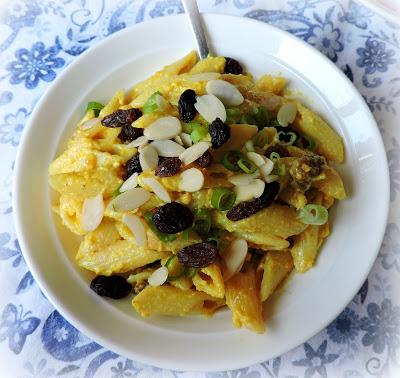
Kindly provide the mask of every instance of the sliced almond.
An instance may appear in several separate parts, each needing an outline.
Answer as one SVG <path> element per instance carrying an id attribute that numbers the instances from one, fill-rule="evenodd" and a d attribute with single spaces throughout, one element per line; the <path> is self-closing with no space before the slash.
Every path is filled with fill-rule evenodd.
<path id="1" fill-rule="evenodd" d="M 297 112 L 297 107 L 295 103 L 287 103 L 283 105 L 282 105 L 279 110 L 277 114 L 277 120 L 280 125 L 284 127 L 289 125 L 290 124 L 295 120 Z"/>
<path id="2" fill-rule="evenodd" d="M 179 187 L 182 191 L 191 192 L 195 192 L 203 188 L 204 182 L 204 176 L 202 172 L 198 169 L 196 168 L 190 168 L 180 174 L 180 180 Z"/>
<path id="3" fill-rule="evenodd" d="M 100 122 L 100 119 L 98 118 L 93 118 L 91 119 L 86 121 L 80 126 L 81 130 L 86 130 L 90 129 Z"/>
<path id="4" fill-rule="evenodd" d="M 139 174 L 135 172 L 123 183 L 119 189 L 119 192 L 122 193 L 128 190 L 135 188 L 138 184 L 138 179 L 137 181 L 138 175 Z"/>
<path id="5" fill-rule="evenodd" d="M 164 157 L 177 157 L 181 155 L 185 150 L 186 149 L 174 141 L 168 140 L 157 140 L 153 142 L 150 145 L 155 148 L 159 156 Z"/>
<path id="6" fill-rule="evenodd" d="M 171 202 L 171 198 L 168 192 L 165 188 L 157 179 L 153 178 L 143 178 L 143 184 L 149 187 L 156 195 L 158 197 L 163 201 L 168 203 Z"/>
<path id="7" fill-rule="evenodd" d="M 140 152 L 139 156 L 139 160 L 141 167 L 144 172 L 153 170 L 157 167 L 158 163 L 158 155 L 157 151 L 153 146 L 149 145 L 143 148 Z"/>
<path id="8" fill-rule="evenodd" d="M 225 251 L 222 257 L 224 262 L 223 267 L 223 277 L 225 281 L 232 277 L 235 273 L 239 272 L 243 265 L 247 255 L 248 250 L 248 246 L 246 240 L 241 239 L 233 240 Z"/>
<path id="9" fill-rule="evenodd" d="M 175 142 L 182 146 L 184 145 L 183 140 L 182 142 L 181 136 L 177 135 L 179 136 L 177 136 L 173 138 Z"/>
<path id="10" fill-rule="evenodd" d="M 243 103 L 244 99 L 243 95 L 240 92 L 234 85 L 230 83 L 223 80 L 209 80 L 206 86 L 206 90 L 208 94 L 214 95 L 220 99 L 224 105 L 229 106 L 237 106 Z"/>
<path id="11" fill-rule="evenodd" d="M 100 224 L 102 220 L 104 213 L 104 204 L 102 194 L 100 194 L 94 197 L 88 198 L 85 199 L 83 204 L 82 211 L 80 219 L 81 226 L 84 231 L 89 232 L 95 230 Z"/>
<path id="12" fill-rule="evenodd" d="M 147 240 L 146 229 L 141 218 L 135 215 L 125 215 L 122 219 L 122 221 L 130 230 L 134 236 L 137 244 L 139 246 L 145 248 L 147 247 Z"/>
<path id="13" fill-rule="evenodd" d="M 114 210 L 118 212 L 130 211 L 136 209 L 145 203 L 149 200 L 151 196 L 149 192 L 142 188 L 133 188 L 122 193 L 116 197 L 111 201 L 111 205 Z"/>
<path id="14" fill-rule="evenodd" d="M 221 77 L 221 74 L 216 72 L 203 72 L 205 73 L 191 74 L 190 74 L 187 76 L 188 80 L 195 82 L 204 81 L 208 81 L 217 79 Z"/>
<path id="15" fill-rule="evenodd" d="M 220 118 L 224 123 L 226 120 L 226 111 L 223 103 L 215 96 L 211 94 L 206 94 L 208 95 L 198 96 L 195 105 L 194 105 L 196 109 L 204 119 L 206 119 L 209 123 L 213 122 L 216 118 Z"/>
<path id="16" fill-rule="evenodd" d="M 168 269 L 164 266 L 162 266 L 154 271 L 149 277 L 148 280 L 149 285 L 154 287 L 159 286 L 166 282 L 169 273 Z"/>
<path id="17" fill-rule="evenodd" d="M 183 164 L 183 165 L 187 165 L 193 162 L 203 155 L 211 146 L 211 142 L 200 142 L 198 143 L 193 145 L 185 150 L 179 157 Z"/>
<path id="18" fill-rule="evenodd" d="M 147 137 L 143 136 L 141 136 L 139 137 L 128 144 L 125 146 L 128 148 L 134 148 L 142 146 L 148 143 L 148 141 Z"/>
<path id="19" fill-rule="evenodd" d="M 183 143 L 185 147 L 189 147 L 192 146 L 193 142 L 191 138 L 190 134 L 185 133 L 181 133 L 181 135 L 180 136 Z"/>
<path id="20" fill-rule="evenodd" d="M 263 156 L 255 152 L 247 152 L 246 155 L 248 159 L 252 162 L 258 167 L 259 167 L 265 164 L 265 161 Z"/>
<path id="21" fill-rule="evenodd" d="M 180 122 L 178 118 L 170 116 L 165 116 L 167 117 L 162 117 L 153 122 L 148 127 L 144 129 L 144 136 L 150 140 L 166 140 L 171 139 L 180 134 L 182 130 Z"/>
<path id="22" fill-rule="evenodd" d="M 248 184 L 260 176 L 260 173 L 257 169 L 257 171 L 251 174 L 248 174 L 244 173 L 235 175 L 228 178 L 228 182 L 229 180 L 233 185 L 238 186 L 244 185 Z"/>
<path id="23" fill-rule="evenodd" d="M 270 159 L 266 158 L 265 163 L 259 167 L 260 173 L 264 180 L 266 179 L 266 177 L 270 175 L 274 167 L 274 164 Z"/>
<path id="24" fill-rule="evenodd" d="M 156 105 L 157 103 L 158 111 L 162 111 L 161 112 L 165 110 L 168 104 L 168 101 L 161 95 L 157 95 L 155 99 Z"/>
<path id="25" fill-rule="evenodd" d="M 248 184 L 237 186 L 234 189 L 236 196 L 236 201 L 239 202 L 248 201 L 261 196 L 265 188 L 265 182 L 259 179 L 255 179 Z"/>

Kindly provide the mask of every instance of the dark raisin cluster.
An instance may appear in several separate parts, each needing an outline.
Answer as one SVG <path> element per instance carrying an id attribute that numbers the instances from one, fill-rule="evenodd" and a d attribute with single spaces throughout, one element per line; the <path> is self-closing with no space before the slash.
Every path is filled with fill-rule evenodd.
<path id="1" fill-rule="evenodd" d="M 134 173 L 138 173 L 139 175 L 142 171 L 142 170 L 139 159 L 139 154 L 138 154 L 134 156 L 129 160 L 128 160 L 125 167 L 126 171 L 125 179 L 127 179 Z"/>
<path id="2" fill-rule="evenodd" d="M 192 225 L 194 217 L 190 209 L 187 207 L 177 202 L 171 202 L 157 208 L 152 217 L 152 219 L 155 225 L 160 232 L 170 234 L 175 234 L 184 230 Z"/>
<path id="3" fill-rule="evenodd" d="M 104 117 L 101 122 L 103 126 L 111 128 L 122 127 L 126 125 L 130 125 L 137 119 L 142 116 L 142 112 L 138 109 L 130 109 L 124 110 L 120 109 Z"/>
<path id="4" fill-rule="evenodd" d="M 179 170 L 181 166 L 181 161 L 179 158 L 175 157 L 170 157 L 172 158 L 166 158 L 161 161 L 158 165 L 155 171 L 155 174 L 160 177 L 170 177 L 175 175 Z"/>
<path id="5" fill-rule="evenodd" d="M 94 291 L 100 296 L 103 296 L 115 299 L 119 299 L 124 297 L 128 295 L 132 290 L 132 286 L 128 283 L 124 277 L 115 275 L 116 276 L 107 276 L 101 275 L 96 277 L 91 281 L 90 288 Z"/>
<path id="6" fill-rule="evenodd" d="M 191 89 L 186 89 L 181 95 L 178 102 L 178 107 L 179 115 L 180 119 L 184 122 L 190 122 L 195 118 L 197 111 L 194 106 L 196 102 L 196 95 L 195 91 Z"/>
<path id="7" fill-rule="evenodd" d="M 230 127 L 223 122 L 220 118 L 216 118 L 209 126 L 209 133 L 211 137 L 212 148 L 215 149 L 219 148 L 229 140 L 230 136 Z"/>
<path id="8" fill-rule="evenodd" d="M 234 59 L 229 57 L 225 57 L 226 60 L 224 69 L 224 73 L 237 75 L 242 74 L 243 70 L 242 66 L 240 64 L 237 60 Z"/>
<path id="9" fill-rule="evenodd" d="M 280 186 L 278 182 L 274 182 L 270 183 L 266 183 L 265 188 L 263 193 L 260 197 L 255 199 L 251 201 L 242 202 L 235 206 L 230 210 L 226 214 L 227 218 L 232 221 L 238 221 L 249 217 L 253 215 L 272 204 L 279 192 Z"/>
<path id="10" fill-rule="evenodd" d="M 178 259 L 184 267 L 195 268 L 202 268 L 207 266 L 215 262 L 218 258 L 218 250 L 216 244 L 212 242 L 204 242 L 200 243 L 193 244 L 184 248 L 177 253 Z"/>
<path id="11" fill-rule="evenodd" d="M 132 124 L 128 124 L 123 126 L 121 131 L 119 135 L 118 136 L 121 141 L 126 142 L 130 142 L 138 138 L 143 135 L 143 129 L 141 128 L 136 128 L 132 126 L 130 125 Z"/>
<path id="12" fill-rule="evenodd" d="M 213 160 L 213 157 L 209 151 L 207 150 L 205 153 L 196 160 L 195 159 L 195 163 L 199 166 L 203 168 L 207 168 L 208 167 L 212 164 Z"/>

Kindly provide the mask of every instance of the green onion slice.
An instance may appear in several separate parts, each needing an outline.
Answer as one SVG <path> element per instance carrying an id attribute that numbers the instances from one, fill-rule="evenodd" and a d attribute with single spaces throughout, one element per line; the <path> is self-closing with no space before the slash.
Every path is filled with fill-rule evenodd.
<path id="1" fill-rule="evenodd" d="M 245 148 L 246 148 L 248 152 L 253 152 L 255 151 L 253 142 L 250 140 L 249 140 L 245 142 Z"/>
<path id="2" fill-rule="evenodd" d="M 211 199 L 211 205 L 215 208 L 219 210 L 224 211 L 231 209 L 235 203 L 236 197 L 235 193 L 231 190 L 227 188 L 219 187 L 215 188 L 214 188 Z"/>
<path id="3" fill-rule="evenodd" d="M 192 278 L 197 274 L 198 269 L 196 268 L 191 268 L 187 270 L 186 269 L 185 275 L 189 278 L 191 279 Z"/>
<path id="4" fill-rule="evenodd" d="M 157 100 L 157 96 L 161 96 L 161 94 L 158 90 L 157 92 L 153 93 L 147 100 L 143 107 L 143 113 L 145 114 L 152 113 L 158 110 Z"/>
<path id="5" fill-rule="evenodd" d="M 243 156 L 240 151 L 235 150 L 231 150 L 231 151 L 226 152 L 224 156 L 223 157 L 223 164 L 228 170 L 233 171 L 238 171 L 241 169 L 240 168 L 237 164 L 238 162 Z"/>
<path id="6" fill-rule="evenodd" d="M 189 236 L 190 228 L 186 228 L 188 229 L 183 230 L 181 234 L 183 240 L 187 241 L 188 239 L 189 241 Z"/>
<path id="7" fill-rule="evenodd" d="M 258 106 L 255 110 L 254 117 L 259 130 L 263 129 L 265 127 L 269 124 L 269 114 L 267 110 L 262 106 Z"/>
<path id="8" fill-rule="evenodd" d="M 202 208 L 197 210 L 194 215 L 194 219 L 192 228 L 203 238 L 207 236 L 211 228 L 211 213 L 209 209 Z"/>
<path id="9" fill-rule="evenodd" d="M 275 136 L 275 141 L 278 142 L 283 145 L 291 145 L 296 141 L 297 137 L 295 133 L 291 132 L 287 132 L 279 131 Z M 289 136 L 291 140 L 287 141 L 282 140 L 282 137 L 286 137 Z"/>
<path id="10" fill-rule="evenodd" d="M 300 209 L 297 213 L 297 217 L 302 223 L 312 225 L 321 225 L 325 224 L 328 220 L 328 210 L 324 207 L 320 205 L 314 204 L 309 204 Z"/>
<path id="11" fill-rule="evenodd" d="M 252 174 L 253 173 L 257 170 L 257 166 L 251 162 L 247 160 L 243 159 L 239 159 L 238 163 L 237 163 L 241 170 L 248 174 Z"/>
<path id="12" fill-rule="evenodd" d="M 94 110 L 95 116 L 97 117 L 102 109 L 104 108 L 104 105 L 98 102 L 88 102 L 86 111 Z"/>
<path id="13" fill-rule="evenodd" d="M 276 161 L 280 159 L 280 155 L 276 152 L 272 152 L 270 155 L 269 159 L 273 162 L 275 163 Z"/>
<path id="14" fill-rule="evenodd" d="M 315 151 L 316 147 L 316 142 L 311 138 L 307 136 L 303 135 L 299 138 L 299 144 L 301 148 L 303 148 L 307 149 L 311 151 Z M 305 146 L 305 143 L 303 141 L 304 140 L 307 142 Z"/>
<path id="15" fill-rule="evenodd" d="M 120 190 L 121 186 L 122 188 L 123 183 L 121 183 L 112 193 L 111 195 L 113 199 L 114 198 L 117 197 L 120 193 L 121 195 Z"/>
<path id="16" fill-rule="evenodd" d="M 286 173 L 286 168 L 285 164 L 279 164 L 278 167 L 277 172 L 278 176 L 284 176 Z"/>
<path id="17" fill-rule="evenodd" d="M 208 135 L 208 131 L 206 128 L 199 124 L 194 124 L 191 131 L 190 135 L 193 142 L 195 144 L 199 142 Z"/>
<path id="18" fill-rule="evenodd" d="M 175 255 L 171 255 L 167 260 L 164 266 L 168 268 L 170 267 L 173 261 L 177 256 Z"/>
<path id="19" fill-rule="evenodd" d="M 189 123 L 184 123 L 182 127 L 183 127 L 183 131 L 186 133 L 191 134 L 192 131 L 197 128 L 203 126 L 200 123 L 196 122 L 187 122 Z"/>
<path id="20" fill-rule="evenodd" d="M 168 234 L 160 232 L 157 228 L 152 219 L 152 214 L 153 213 L 149 212 L 144 215 L 144 217 L 148 225 L 151 230 L 158 238 L 159 239 L 164 242 L 170 242 L 175 240 L 177 235 L 173 234 Z"/>

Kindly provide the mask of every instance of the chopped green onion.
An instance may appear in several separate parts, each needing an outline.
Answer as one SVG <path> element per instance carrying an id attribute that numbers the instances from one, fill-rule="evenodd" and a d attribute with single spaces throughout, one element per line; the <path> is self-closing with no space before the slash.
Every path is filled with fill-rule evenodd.
<path id="1" fill-rule="evenodd" d="M 224 211 L 231 209 L 235 202 L 236 198 L 236 197 L 235 193 L 231 190 L 227 188 L 219 187 L 215 188 L 214 188 L 211 199 L 211 205 L 215 208 L 219 210 Z"/>
<path id="2" fill-rule="evenodd" d="M 277 174 L 279 176 L 284 176 L 286 173 L 286 168 L 285 164 L 280 164 L 278 165 Z"/>
<path id="3" fill-rule="evenodd" d="M 210 242 L 215 242 L 217 245 L 218 246 L 220 242 L 220 239 L 222 234 L 222 230 L 217 228 L 212 228 L 206 238 L 205 241 Z"/>
<path id="4" fill-rule="evenodd" d="M 171 255 L 167 260 L 165 264 L 163 265 L 168 268 L 169 268 L 173 261 L 176 257 L 176 255 Z"/>
<path id="5" fill-rule="evenodd" d="M 275 136 L 275 137 L 274 141 L 279 143 L 283 145 L 291 145 L 296 141 L 297 137 L 295 133 L 291 132 L 287 132 L 279 131 Z M 287 141 L 287 137 L 290 137 L 289 141 Z"/>
<path id="6" fill-rule="evenodd" d="M 245 148 L 246 148 L 248 152 L 253 152 L 255 151 L 253 142 L 250 140 L 249 140 L 245 142 Z"/>
<path id="7" fill-rule="evenodd" d="M 251 162 L 247 160 L 240 158 L 237 164 L 242 170 L 243 171 L 248 174 L 254 173 L 257 169 L 257 166 Z"/>
<path id="8" fill-rule="evenodd" d="M 153 93 L 147 100 L 143 107 L 143 113 L 145 114 L 152 113 L 158 110 L 157 100 L 157 96 L 161 96 L 161 94 L 158 90 L 157 92 Z"/>
<path id="9" fill-rule="evenodd" d="M 237 122 L 241 113 L 239 108 L 227 108 L 226 110 L 227 118 L 226 123 L 228 124 L 232 124 Z"/>
<path id="10" fill-rule="evenodd" d="M 208 131 L 206 128 L 199 124 L 194 124 L 191 131 L 190 135 L 193 142 L 193 143 L 197 143 L 207 136 L 208 132 Z"/>
<path id="11" fill-rule="evenodd" d="M 198 269 L 196 268 L 191 268 L 187 270 L 186 269 L 185 275 L 189 278 L 191 279 L 192 278 L 197 274 Z"/>
<path id="12" fill-rule="evenodd" d="M 242 124 L 246 124 L 255 125 L 257 124 L 257 122 L 254 116 L 250 114 L 245 114 L 247 115 L 243 115 L 240 119 L 240 123 Z"/>
<path id="13" fill-rule="evenodd" d="M 121 183 L 112 193 L 111 195 L 113 199 L 114 198 L 117 197 L 120 193 L 121 195 L 120 190 L 121 186 L 122 188 L 123 183 Z"/>
<path id="14" fill-rule="evenodd" d="M 189 234 L 190 228 L 186 228 L 188 229 L 183 230 L 181 235 L 183 240 L 188 241 L 189 239 Z"/>
<path id="15" fill-rule="evenodd" d="M 178 279 L 184 277 L 182 276 L 186 276 L 187 269 L 186 268 L 182 268 L 182 270 L 176 275 L 168 275 L 167 281 L 174 281 Z"/>
<path id="16" fill-rule="evenodd" d="M 270 126 L 271 127 L 281 127 L 277 119 L 275 119 L 271 121 Z"/>
<path id="17" fill-rule="evenodd" d="M 88 102 L 86 111 L 94 110 L 95 116 L 97 117 L 102 109 L 104 108 L 104 105 L 98 102 Z"/>
<path id="18" fill-rule="evenodd" d="M 256 140 L 256 145 L 261 148 L 265 147 L 266 144 L 268 144 L 268 136 L 265 131 L 267 130 L 263 129 L 257 133 Z"/>
<path id="19" fill-rule="evenodd" d="M 205 238 L 209 232 L 211 228 L 211 213 L 209 209 L 202 208 L 204 209 L 199 209 L 195 212 L 194 217 L 193 225 L 192 227 L 201 237 Z"/>
<path id="20" fill-rule="evenodd" d="M 267 110 L 262 106 L 258 106 L 256 109 L 253 117 L 255 118 L 256 124 L 260 130 L 267 126 L 269 123 L 269 114 Z"/>
<path id="21" fill-rule="evenodd" d="M 226 152 L 224 156 L 223 157 L 223 164 L 228 170 L 233 171 L 239 171 L 240 169 L 238 165 L 237 164 L 238 162 L 243 156 L 240 151 L 234 150 L 229 150 L 231 151 Z"/>
<path id="22" fill-rule="evenodd" d="M 152 219 L 152 214 L 153 213 L 149 212 L 144 215 L 144 217 L 148 225 L 151 230 L 158 238 L 159 239 L 164 242 L 170 242 L 175 240 L 177 235 L 173 234 L 168 234 L 160 232 L 157 228 Z"/>
<path id="23" fill-rule="evenodd" d="M 272 152 L 270 155 L 269 159 L 273 162 L 275 163 L 276 161 L 280 159 L 280 155 L 276 152 Z"/>
<path id="24" fill-rule="evenodd" d="M 325 224 L 328 220 L 328 210 L 324 207 L 320 205 L 313 204 L 309 204 L 300 209 L 297 213 L 297 217 L 302 223 L 312 225 L 321 225 Z"/>

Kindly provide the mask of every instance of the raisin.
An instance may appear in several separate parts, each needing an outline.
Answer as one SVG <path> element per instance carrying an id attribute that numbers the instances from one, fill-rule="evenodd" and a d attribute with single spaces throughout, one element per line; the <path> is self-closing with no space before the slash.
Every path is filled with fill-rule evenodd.
<path id="1" fill-rule="evenodd" d="M 285 157 L 289 157 L 290 155 L 286 147 L 285 147 L 281 145 L 275 145 L 267 148 L 266 152 L 265 150 L 265 155 L 268 159 L 273 152 L 278 153 L 281 158 Z"/>
<path id="2" fill-rule="evenodd" d="M 138 154 L 134 156 L 129 160 L 127 161 L 126 166 L 126 172 L 125 179 L 127 179 L 134 173 L 138 173 L 138 174 L 142 173 L 142 170 L 139 159 L 139 154 Z"/>
<path id="3" fill-rule="evenodd" d="M 243 70 L 242 66 L 240 64 L 237 60 L 234 59 L 229 57 L 225 57 L 226 60 L 224 69 L 224 73 L 238 75 L 238 74 L 242 74 Z"/>
<path id="4" fill-rule="evenodd" d="M 120 109 L 104 117 L 101 122 L 103 126 L 112 128 L 121 127 L 127 125 L 129 125 L 142 115 L 142 112 L 138 109 L 130 109 L 124 110 Z"/>
<path id="5" fill-rule="evenodd" d="M 212 146 L 213 150 L 219 148 L 229 140 L 230 136 L 230 127 L 223 122 L 220 118 L 216 118 L 209 126 L 209 131 L 211 138 Z"/>
<path id="6" fill-rule="evenodd" d="M 184 248 L 177 253 L 178 260 L 184 267 L 195 268 L 203 268 L 215 262 L 218 258 L 218 250 L 216 244 L 212 242 L 203 242 L 194 244 L 193 244 Z"/>
<path id="7" fill-rule="evenodd" d="M 184 230 L 192 225 L 194 217 L 192 213 L 189 208 L 177 202 L 172 202 L 164 205 L 156 209 L 155 213 L 153 214 L 152 219 L 155 225 L 160 232 L 170 234 L 175 234 Z"/>
<path id="8" fill-rule="evenodd" d="M 178 107 L 180 119 L 184 122 L 188 122 L 192 121 L 195 117 L 197 112 L 194 105 L 196 102 L 196 95 L 195 91 L 191 89 L 186 89 L 181 95 L 178 102 Z"/>
<path id="9" fill-rule="evenodd" d="M 266 182 L 265 187 L 263 194 L 259 197 L 251 201 L 242 202 L 235 206 L 230 210 L 226 214 L 227 218 L 232 221 L 238 221 L 249 217 L 255 214 L 264 208 L 268 207 L 274 200 L 278 193 L 280 187 L 278 182 L 274 182 L 267 184 Z"/>
<path id="10" fill-rule="evenodd" d="M 132 126 L 129 124 L 123 126 L 121 131 L 118 136 L 121 141 L 126 142 L 130 142 L 138 138 L 143 135 L 143 129 L 141 128 L 136 128 Z"/>
<path id="11" fill-rule="evenodd" d="M 155 174 L 160 177 L 170 177 L 175 175 L 179 170 L 181 166 L 181 161 L 179 158 L 175 157 L 170 157 L 172 158 L 166 158 L 161 162 L 158 165 L 155 171 Z"/>
<path id="12" fill-rule="evenodd" d="M 91 281 L 90 288 L 94 291 L 100 296 L 109 297 L 115 299 L 119 299 L 124 297 L 128 295 L 132 290 L 132 286 L 128 283 L 124 277 L 115 275 L 116 276 L 107 276 L 101 275 L 96 277 Z"/>
<path id="13" fill-rule="evenodd" d="M 212 164 L 213 160 L 213 157 L 209 151 L 207 150 L 205 153 L 196 160 L 195 159 L 195 163 L 199 166 L 203 168 L 207 168 L 208 167 Z"/>

